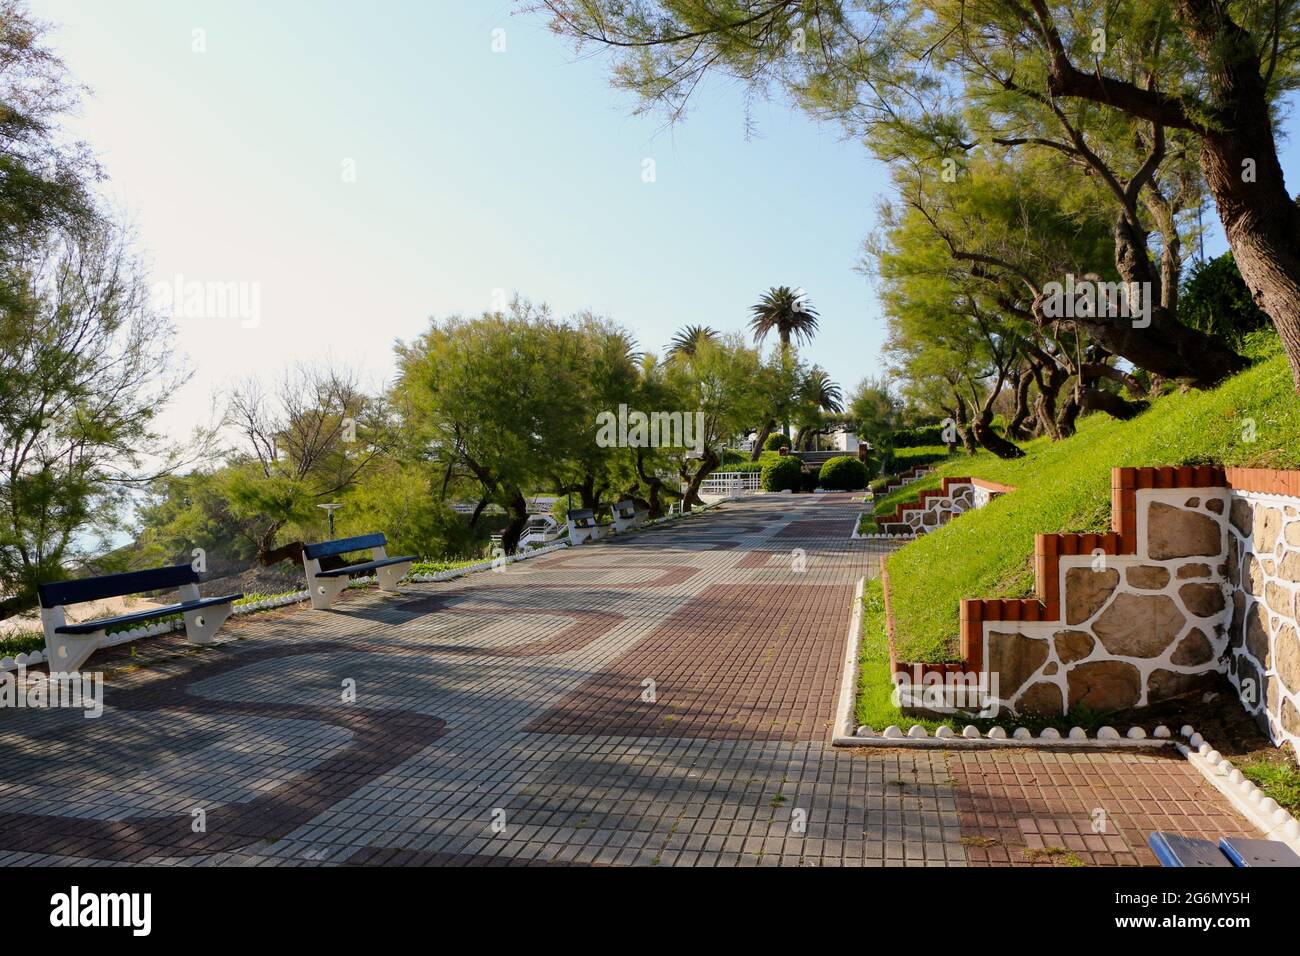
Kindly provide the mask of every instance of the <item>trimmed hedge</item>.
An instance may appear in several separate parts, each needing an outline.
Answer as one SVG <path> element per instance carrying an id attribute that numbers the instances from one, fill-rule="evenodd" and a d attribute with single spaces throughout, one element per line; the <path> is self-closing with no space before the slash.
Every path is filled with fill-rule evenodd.
<path id="1" fill-rule="evenodd" d="M 798 458 L 787 456 L 765 463 L 761 471 L 761 484 L 764 490 L 771 492 L 776 492 L 785 490 L 798 491 L 802 489 L 802 463 Z"/>
<path id="2" fill-rule="evenodd" d="M 779 451 L 781 447 L 791 448 L 791 442 L 788 436 L 782 433 L 771 433 L 765 440 L 763 447 L 765 451 Z"/>
<path id="3" fill-rule="evenodd" d="M 851 456 L 840 456 L 829 459 L 822 465 L 819 477 L 820 487 L 827 490 L 848 491 L 866 488 L 868 473 L 866 466 L 856 458 Z"/>
<path id="4" fill-rule="evenodd" d="M 921 446 L 928 446 L 944 444 L 943 435 L 944 426 L 939 424 L 899 430 L 892 435 L 890 444 L 896 448 L 907 448 Z"/>

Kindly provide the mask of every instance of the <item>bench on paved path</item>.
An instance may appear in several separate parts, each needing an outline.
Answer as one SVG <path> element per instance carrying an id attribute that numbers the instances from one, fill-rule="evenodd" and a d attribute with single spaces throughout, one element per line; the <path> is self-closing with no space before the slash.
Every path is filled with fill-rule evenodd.
<path id="1" fill-rule="evenodd" d="M 107 629 L 133 626 L 177 614 L 183 616 L 186 638 L 192 643 L 202 645 L 211 644 L 216 633 L 233 611 L 233 602 L 243 597 L 241 593 L 203 599 L 198 590 L 199 575 L 190 564 L 179 565 L 65 581 L 40 584 L 38 590 L 41 618 L 45 634 L 47 662 L 51 673 L 69 673 L 78 671 L 92 653 L 104 643 Z M 178 603 L 113 617 L 72 624 L 66 623 L 65 606 L 110 598 L 176 588 L 181 599 Z"/>
<path id="2" fill-rule="evenodd" d="M 594 509 L 572 509 L 567 512 L 567 523 L 571 545 L 579 545 L 589 540 L 594 541 L 607 536 L 614 531 L 612 526 L 599 524 Z"/>
<path id="3" fill-rule="evenodd" d="M 329 610 L 338 595 L 347 585 L 350 576 L 375 571 L 379 590 L 390 592 L 398 591 L 398 583 L 418 558 L 414 556 L 388 557 L 386 551 L 386 536 L 382 533 L 371 534 L 304 545 L 303 550 L 303 562 L 313 609 Z M 340 556 L 347 553 L 366 550 L 371 551 L 374 557 L 369 561 L 327 570 L 321 568 L 321 559 Z"/>
<path id="4" fill-rule="evenodd" d="M 1300 857 L 1284 843 L 1269 840 L 1221 837 L 1217 844 L 1210 841 L 1162 832 L 1153 832 L 1147 842 L 1163 867 L 1300 867 Z"/>
<path id="5" fill-rule="evenodd" d="M 611 507 L 614 529 L 618 532 L 623 532 L 635 528 L 643 522 L 646 512 L 638 512 L 633 499 L 625 499 L 615 503 Z"/>

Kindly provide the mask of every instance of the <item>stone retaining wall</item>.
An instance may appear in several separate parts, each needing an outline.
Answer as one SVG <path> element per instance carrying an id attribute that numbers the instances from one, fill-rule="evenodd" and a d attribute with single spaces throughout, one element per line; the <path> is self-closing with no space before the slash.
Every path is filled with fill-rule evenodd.
<path id="1" fill-rule="evenodd" d="M 1237 688 L 1242 704 L 1276 744 L 1289 743 L 1300 753 L 1300 525 L 1300 472 L 1276 472 L 1229 468 L 1227 479 L 1234 489 L 1229 513 L 1226 576 L 1230 589 L 1229 639 L 1224 661 L 1230 681 Z"/>
<path id="2" fill-rule="evenodd" d="M 878 530 L 883 534 L 919 535 L 927 533 L 945 525 L 954 517 L 973 508 L 983 507 L 1000 494 L 1013 490 L 1009 487 L 969 477 L 945 477 L 940 488 L 921 491 L 915 501 L 898 505 L 892 515 L 878 516 L 875 520 Z"/>
<path id="3" fill-rule="evenodd" d="M 1193 691 L 1226 671 L 1247 709 L 1277 744 L 1288 742 L 1300 748 L 1300 473 L 1190 466 L 1185 468 L 1114 469 L 1111 534 L 1043 534 L 1036 539 L 1036 599 L 964 600 L 961 609 L 961 663 L 919 667 L 919 671 L 983 677 L 998 703 L 1016 712 L 1058 714 L 1081 706 L 1100 711 L 1146 706 Z M 894 662 L 896 675 L 917 666 Z"/>

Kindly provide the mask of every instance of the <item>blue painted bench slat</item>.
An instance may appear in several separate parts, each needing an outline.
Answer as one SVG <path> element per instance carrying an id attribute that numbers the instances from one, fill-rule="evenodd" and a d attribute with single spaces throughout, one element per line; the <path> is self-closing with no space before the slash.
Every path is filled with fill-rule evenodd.
<path id="1" fill-rule="evenodd" d="M 303 551 L 306 558 L 317 559 L 325 557 L 335 557 L 352 551 L 367 550 L 386 546 L 386 536 L 381 533 L 372 534 L 305 545 Z"/>
<path id="2" fill-rule="evenodd" d="M 203 609 L 233 602 L 244 598 L 242 593 L 221 596 L 196 601 L 179 603 L 146 610 L 116 617 L 61 626 L 56 628 L 56 633 L 75 635 L 89 634 L 102 629 L 154 620 L 174 614 Z"/>
<path id="3" fill-rule="evenodd" d="M 1273 840 L 1221 837 L 1218 845 L 1224 855 L 1237 867 L 1300 867 L 1300 857 L 1286 844 Z"/>
<path id="4" fill-rule="evenodd" d="M 400 563 L 409 563 L 417 560 L 415 556 L 400 556 L 350 565 L 335 569 L 318 572 L 316 576 L 325 578 L 350 575 L 379 569 Z"/>
<path id="5" fill-rule="evenodd" d="M 1217 845 L 1211 841 L 1162 832 L 1153 832 L 1148 839 L 1148 844 L 1163 867 L 1233 867 L 1232 862 L 1222 853 Z"/>
<path id="6" fill-rule="evenodd" d="M 186 584 L 198 584 L 199 574 L 188 564 L 143 570 L 72 580 L 38 584 L 38 594 L 41 606 L 45 608 L 81 603 L 150 591 L 173 589 Z"/>

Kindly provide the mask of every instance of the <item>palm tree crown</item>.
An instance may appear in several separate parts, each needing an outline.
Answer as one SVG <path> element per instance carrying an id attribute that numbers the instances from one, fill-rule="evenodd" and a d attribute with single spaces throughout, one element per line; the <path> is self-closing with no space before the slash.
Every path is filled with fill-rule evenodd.
<path id="1" fill-rule="evenodd" d="M 841 387 L 831 380 L 825 371 L 819 367 L 814 366 L 805 379 L 802 390 L 805 398 L 816 405 L 824 411 L 837 414 L 843 411 L 843 397 Z"/>
<path id="2" fill-rule="evenodd" d="M 687 356 L 693 356 L 699 347 L 706 342 L 716 341 L 719 336 L 719 332 L 711 327 L 698 325 L 687 325 L 678 331 L 671 341 L 667 351 L 669 356 L 680 354 Z"/>
<path id="3" fill-rule="evenodd" d="M 818 329 L 818 315 L 803 291 L 782 286 L 769 289 L 751 309 L 753 314 L 750 324 L 756 342 L 762 342 L 769 332 L 776 331 L 783 348 L 789 348 L 792 338 L 798 342 L 809 342 Z"/>

